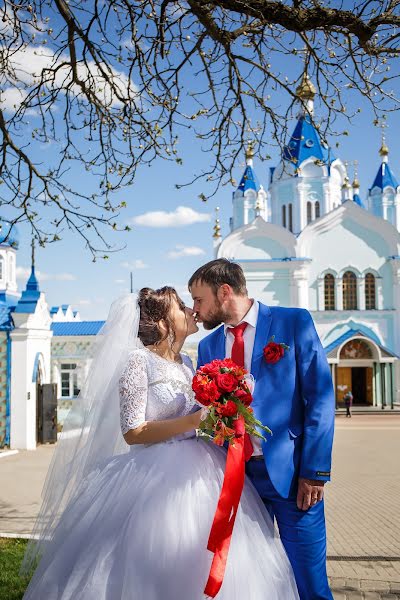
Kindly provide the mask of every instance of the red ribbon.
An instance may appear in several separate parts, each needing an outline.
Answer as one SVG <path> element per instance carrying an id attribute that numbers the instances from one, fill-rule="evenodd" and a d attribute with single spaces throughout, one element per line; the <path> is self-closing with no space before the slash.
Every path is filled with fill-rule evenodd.
<path id="1" fill-rule="evenodd" d="M 224 479 L 216 511 L 210 533 L 207 547 L 214 555 L 207 583 L 203 593 L 214 599 L 221 588 L 224 576 L 229 548 L 234 525 L 244 484 L 245 470 L 245 462 L 249 457 L 250 447 L 245 442 L 246 437 L 244 420 L 243 416 L 239 416 L 234 422 L 233 426 L 236 434 L 235 444 L 230 444 L 228 449 Z"/>

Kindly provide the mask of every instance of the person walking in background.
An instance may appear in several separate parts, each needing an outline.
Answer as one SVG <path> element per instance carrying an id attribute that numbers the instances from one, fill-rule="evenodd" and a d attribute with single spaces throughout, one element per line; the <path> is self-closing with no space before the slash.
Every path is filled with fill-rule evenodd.
<path id="1" fill-rule="evenodd" d="M 352 414 L 351 413 L 351 409 L 353 401 L 353 396 L 351 390 L 348 390 L 343 399 L 344 399 L 344 401 L 346 409 L 346 418 L 349 417 L 351 418 Z"/>

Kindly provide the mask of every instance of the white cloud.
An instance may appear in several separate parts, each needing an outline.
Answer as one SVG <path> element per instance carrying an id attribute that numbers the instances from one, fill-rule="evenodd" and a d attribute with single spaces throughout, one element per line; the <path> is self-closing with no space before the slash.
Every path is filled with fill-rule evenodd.
<path id="1" fill-rule="evenodd" d="M 79 306 L 88 306 L 92 305 L 92 301 L 87 299 L 82 299 L 78 301 L 75 304 Z"/>
<path id="2" fill-rule="evenodd" d="M 62 91 L 69 86 L 72 80 L 72 67 L 67 65 L 70 60 L 67 55 L 55 55 L 50 48 L 42 45 L 35 46 L 31 45 L 26 45 L 20 47 L 10 54 L 9 62 L 6 66 L 9 78 L 13 79 L 17 88 L 24 86 L 26 90 L 38 83 L 44 72 L 44 79 L 49 90 L 53 89 Z M 92 88 L 101 102 L 107 105 L 122 106 L 122 102 L 117 98 L 115 93 L 103 76 L 98 66 L 93 61 L 89 61 L 85 64 L 79 63 L 77 67 L 78 77 Z M 110 74 L 107 67 L 103 68 L 108 77 L 112 77 L 114 86 L 121 98 L 132 101 L 137 94 L 138 89 L 125 73 L 112 67 Z M 18 94 L 13 86 L 5 89 L 2 94 L 6 98 L 4 106 L 8 110 L 14 110 L 14 100 Z M 78 96 L 83 91 L 75 85 L 71 88 Z M 19 89 L 22 100 L 27 96 L 27 91 Z M 57 72 L 54 77 L 53 69 L 58 68 Z"/>
<path id="3" fill-rule="evenodd" d="M 159 228 L 166 227 L 180 227 L 202 222 L 209 222 L 211 219 L 211 215 L 207 213 L 200 213 L 189 207 L 183 206 L 178 206 L 173 212 L 157 211 L 150 212 L 134 217 L 131 221 L 132 224 L 143 226 Z"/>
<path id="4" fill-rule="evenodd" d="M 126 284 L 127 282 L 126 280 L 122 279 L 116 279 L 115 278 L 114 283 L 119 284 Z"/>
<path id="5" fill-rule="evenodd" d="M 75 281 L 77 278 L 73 274 L 64 272 L 65 273 L 61 273 L 51 274 L 38 270 L 34 270 L 39 281 L 47 281 L 51 280 L 60 281 Z M 17 279 L 22 280 L 27 280 L 31 273 L 31 268 L 19 266 L 16 269 L 16 275 Z"/>
<path id="6" fill-rule="evenodd" d="M 136 260 L 129 262 L 130 261 L 125 261 L 121 263 L 121 266 L 128 269 L 132 270 L 145 269 L 149 268 L 149 264 L 148 266 L 142 259 L 136 259 Z"/>
<path id="7" fill-rule="evenodd" d="M 28 95 L 26 91 L 18 88 L 19 87 L 14 87 L 10 88 L 6 88 L 0 91 L 0 105 L 2 109 L 6 112 L 15 112 L 19 107 L 19 105 L 23 103 Z M 38 113 L 33 109 L 29 109 L 24 113 L 27 115 L 34 115 Z"/>
<path id="8" fill-rule="evenodd" d="M 204 255 L 205 251 L 202 248 L 194 246 L 187 247 L 179 245 L 177 245 L 174 250 L 170 251 L 167 255 L 168 258 L 175 259 L 183 257 Z"/>

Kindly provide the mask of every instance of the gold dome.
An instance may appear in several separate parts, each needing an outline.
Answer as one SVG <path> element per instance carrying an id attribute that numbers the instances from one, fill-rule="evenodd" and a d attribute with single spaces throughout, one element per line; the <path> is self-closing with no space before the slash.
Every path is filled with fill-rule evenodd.
<path id="1" fill-rule="evenodd" d="M 350 181 L 348 176 L 346 175 L 344 178 L 344 182 L 342 186 L 342 189 L 350 189 L 351 187 Z"/>
<path id="2" fill-rule="evenodd" d="M 379 153 L 382 157 L 384 156 L 388 156 L 389 152 L 389 149 L 385 142 L 385 140 L 382 140 L 382 144 L 380 150 L 379 149 Z"/>
<path id="3" fill-rule="evenodd" d="M 302 100 L 313 100 L 316 94 L 316 89 L 314 85 L 310 79 L 307 73 L 303 73 L 302 81 L 296 89 L 296 96 Z"/>
<path id="4" fill-rule="evenodd" d="M 216 207 L 215 211 L 216 215 L 215 224 L 213 230 L 214 230 L 213 237 L 215 239 L 217 239 L 221 237 L 221 232 L 220 221 L 218 217 L 219 215 L 219 207 Z"/>
<path id="5" fill-rule="evenodd" d="M 360 187 L 360 183 L 357 177 L 356 176 L 352 184 L 352 187 L 355 188 L 355 189 Z"/>
<path id="6" fill-rule="evenodd" d="M 248 144 L 245 152 L 245 156 L 246 160 L 253 159 L 254 155 L 254 142 L 248 142 Z"/>

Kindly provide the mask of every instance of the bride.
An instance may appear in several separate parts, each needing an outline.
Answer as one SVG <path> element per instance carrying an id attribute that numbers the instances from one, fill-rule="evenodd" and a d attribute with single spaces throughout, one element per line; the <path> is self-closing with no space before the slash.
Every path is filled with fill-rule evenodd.
<path id="1" fill-rule="evenodd" d="M 22 569 L 25 573 L 37 566 L 23 600 L 202 600 L 212 560 L 207 543 L 223 480 L 226 456 L 225 450 L 195 436 L 202 412 L 196 404 L 191 386 L 194 371 L 189 357 L 180 352 L 186 337 L 198 330 L 192 310 L 185 307 L 173 288 L 165 287 L 158 290 L 145 289 L 122 298 L 113 304 L 107 321 L 98 337 L 98 344 L 87 382 L 75 406 L 70 412 L 46 479 L 42 506 L 35 528 L 35 540 L 29 542 Z M 274 536 L 272 522 L 252 484 L 246 479 L 232 537 L 224 579 L 216 600 L 292 600 L 298 598 L 294 576 L 280 540 Z"/>

